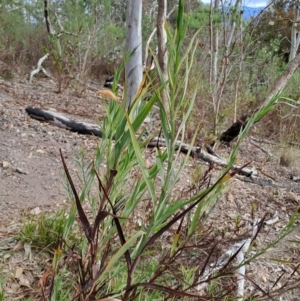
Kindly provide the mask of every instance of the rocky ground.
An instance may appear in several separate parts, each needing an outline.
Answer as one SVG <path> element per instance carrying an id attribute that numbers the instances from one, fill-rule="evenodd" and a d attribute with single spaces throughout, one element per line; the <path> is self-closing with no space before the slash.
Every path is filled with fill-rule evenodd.
<path id="1" fill-rule="evenodd" d="M 100 139 L 94 137 L 81 135 L 29 118 L 24 110 L 28 106 L 57 111 L 73 119 L 94 123 L 96 118 L 100 119 L 105 115 L 100 101 L 93 91 L 87 91 L 85 97 L 80 97 L 74 92 L 76 88 L 69 89 L 60 94 L 56 93 L 55 83 L 48 79 L 39 79 L 30 84 L 24 79 L 16 78 L 10 81 L 0 80 L 0 240 L 0 269 L 8 281 L 5 285 L 6 300 L 22 300 L 29 290 L 37 287 L 37 281 L 42 271 L 32 266 L 25 247 L 15 244 L 14 235 L 18 232 L 23 215 L 28 213 L 37 214 L 41 211 L 52 211 L 67 202 L 62 179 L 63 171 L 59 153 L 61 148 L 72 169 L 76 172 L 75 157 L 82 147 L 89 149 L 91 154 Z M 254 140 L 247 138 L 239 152 L 239 164 L 243 164 L 251 161 L 250 168 L 257 170 L 258 176 L 253 183 L 241 176 L 237 176 L 231 181 L 225 194 L 212 216 L 212 225 L 216 229 L 230 233 L 236 231 L 237 218 L 242 228 L 255 217 L 278 222 L 263 226 L 257 240 L 257 249 L 276 238 L 294 212 L 297 212 L 299 205 L 299 188 L 297 182 L 290 180 L 290 175 L 296 175 L 300 164 L 300 151 L 295 148 L 286 150 L 273 141 L 269 141 L 267 137 L 256 135 Z M 264 255 L 262 259 L 247 267 L 247 277 L 254 281 L 266 291 L 280 289 L 284 284 L 286 279 L 290 279 L 289 285 L 296 285 L 300 280 L 298 272 L 293 271 L 299 262 L 299 249 L 300 235 L 298 229 L 279 245 L 279 252 L 271 255 Z M 192 169 L 185 172 L 180 184 L 182 189 L 191 185 Z M 280 300 L 292 301 L 298 300 L 300 289 L 295 289 L 293 294 L 289 293 L 282 295 Z M 207 168 L 207 162 L 192 160 L 190 166 L 194 167 L 200 164 Z M 229 154 L 230 148 L 219 148 L 219 153 L 226 158 Z M 255 290 L 255 284 L 250 281 L 246 284 L 248 292 Z M 282 154 L 288 153 L 286 159 Z M 221 169 L 215 166 L 216 171 Z"/>

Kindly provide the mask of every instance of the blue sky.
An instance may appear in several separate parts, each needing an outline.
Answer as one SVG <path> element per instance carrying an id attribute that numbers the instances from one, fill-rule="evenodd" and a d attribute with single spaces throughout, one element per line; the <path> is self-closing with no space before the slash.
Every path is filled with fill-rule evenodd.
<path id="1" fill-rule="evenodd" d="M 259 0 L 247 0 L 243 1 L 244 5 L 251 7 L 265 7 L 267 5 L 267 1 Z"/>
<path id="2" fill-rule="evenodd" d="M 267 1 L 261 0 L 243 0 L 243 4 L 249 7 L 265 7 L 267 5 Z M 210 0 L 200 0 L 204 3 L 210 3 Z"/>

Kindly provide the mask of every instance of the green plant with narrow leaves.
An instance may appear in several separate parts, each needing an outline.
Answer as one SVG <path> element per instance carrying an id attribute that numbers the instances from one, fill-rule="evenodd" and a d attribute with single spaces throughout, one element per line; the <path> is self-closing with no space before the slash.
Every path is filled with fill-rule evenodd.
<path id="1" fill-rule="evenodd" d="M 151 91 L 147 82 L 147 73 L 138 94 L 130 109 L 126 110 L 125 106 L 126 100 L 121 104 L 115 101 L 105 105 L 107 116 L 101 125 L 103 133 L 95 154 L 94 162 L 84 169 L 83 185 L 80 194 L 75 186 L 62 152 L 61 156 L 73 201 L 59 244 L 54 253 L 52 269 L 52 289 L 44 299 L 99 300 L 112 296 L 124 300 L 161 300 L 169 298 L 198 298 L 197 289 L 201 276 L 206 269 L 211 258 L 216 256 L 214 243 L 208 243 L 211 231 L 207 224 L 211 214 L 221 199 L 223 190 L 227 183 L 239 170 L 230 172 L 236 160 L 238 149 L 253 124 L 270 112 L 281 96 L 277 95 L 251 117 L 239 136 L 228 160 L 228 164 L 220 173 L 214 183 L 194 190 L 189 195 L 181 196 L 176 193 L 177 186 L 193 151 L 192 146 L 197 134 L 196 127 L 191 145 L 185 158 L 180 155 L 187 121 L 193 109 L 198 86 L 194 86 L 194 91 L 187 91 L 197 42 L 197 34 L 192 38 L 186 48 L 183 47 L 187 24 L 183 22 L 183 1 L 179 1 L 176 31 L 172 34 L 168 31 L 169 51 L 168 82 L 165 82 L 156 59 L 156 69 L 161 85 Z M 145 150 L 151 137 L 144 139 L 141 126 L 155 103 L 160 107 L 161 134 L 164 147 L 154 149 L 155 161 L 152 167 L 146 166 L 145 159 Z M 235 300 L 233 288 L 227 289 L 221 285 L 224 281 L 232 281 L 235 268 L 231 268 L 230 264 L 237 256 L 237 252 L 232 255 L 224 268 L 205 279 L 208 284 L 207 297 L 216 300 Z M 255 260 L 293 231 L 298 217 L 296 214 L 276 240 L 247 260 L 242 265 Z M 84 236 L 79 244 L 73 245 L 70 236 L 76 224 L 76 214 Z M 65 290 L 60 298 L 65 278 L 76 287 L 76 291 Z M 168 84 L 167 109 L 163 104 L 160 93 Z M 151 92 L 152 97 L 144 103 L 144 95 Z M 116 76 L 121 75 L 121 69 Z"/>
<path id="2" fill-rule="evenodd" d="M 4 282 L 4 278 L 2 277 L 0 277 L 0 301 L 4 301 L 4 296 L 5 296 L 3 291 L 3 287 L 2 287 Z"/>
<path id="3" fill-rule="evenodd" d="M 58 239 L 62 235 L 64 230 L 66 226 L 66 218 L 67 214 L 65 209 L 61 209 L 52 215 L 47 214 L 43 213 L 39 216 L 29 216 L 25 217 L 22 229 L 17 236 L 17 238 L 25 242 L 30 243 L 32 247 L 36 249 L 41 250 L 48 252 L 52 252 L 56 247 Z M 75 238 L 73 234 L 70 235 L 75 242 Z"/>

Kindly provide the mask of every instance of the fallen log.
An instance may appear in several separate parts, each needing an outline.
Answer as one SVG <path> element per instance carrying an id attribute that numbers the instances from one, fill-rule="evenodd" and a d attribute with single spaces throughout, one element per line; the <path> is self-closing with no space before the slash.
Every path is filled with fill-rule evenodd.
<path id="1" fill-rule="evenodd" d="M 70 131 L 79 133 L 80 134 L 93 135 L 101 138 L 102 136 L 102 132 L 99 126 L 95 124 L 92 124 L 71 120 L 63 115 L 60 114 L 52 111 L 43 110 L 36 108 L 27 107 L 25 110 L 30 117 L 37 120 L 47 122 L 51 124 L 55 125 L 59 127 L 64 128 Z"/>
<path id="2" fill-rule="evenodd" d="M 82 122 L 75 121 L 70 119 L 63 115 L 52 111 L 43 110 L 36 108 L 27 107 L 25 110 L 30 117 L 37 120 L 55 125 L 59 127 L 64 128 L 70 131 L 79 133 L 80 134 L 91 135 L 102 138 L 103 133 L 99 125 Z M 176 149 L 181 152 L 185 154 L 189 153 L 192 157 L 200 159 L 206 162 L 213 163 L 223 167 L 227 166 L 228 162 L 214 154 L 210 154 L 200 147 L 193 146 L 177 141 L 175 144 Z M 166 139 L 159 137 L 155 137 L 148 142 L 147 147 L 151 148 L 158 147 L 166 147 Z M 238 171 L 239 174 L 249 177 L 256 175 L 256 171 L 248 168 L 241 168 L 241 166 L 234 165 L 232 168 L 233 171 Z"/>

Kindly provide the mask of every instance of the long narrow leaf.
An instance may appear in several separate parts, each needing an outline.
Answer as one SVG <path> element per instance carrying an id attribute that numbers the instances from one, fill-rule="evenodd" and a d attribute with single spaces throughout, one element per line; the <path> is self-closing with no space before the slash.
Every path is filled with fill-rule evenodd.
<path id="1" fill-rule="evenodd" d="M 64 169 L 69 182 L 73 192 L 76 204 L 79 217 L 79 219 L 83 227 L 84 232 L 86 236 L 90 243 L 92 243 L 91 232 L 91 227 L 89 222 L 85 214 L 80 201 L 73 182 L 65 162 L 61 149 L 59 149 Z"/>
<path id="2" fill-rule="evenodd" d="M 107 273 L 112 270 L 113 266 L 116 264 L 126 251 L 127 251 L 131 248 L 138 238 L 139 237 L 143 235 L 145 233 L 142 231 L 138 231 L 129 239 L 126 242 L 117 252 L 110 260 L 105 268 L 103 272 L 95 277 L 96 279 L 99 278 L 99 281 L 103 280 Z"/>
<path id="3" fill-rule="evenodd" d="M 135 132 L 127 114 L 126 115 L 126 116 L 128 123 L 130 133 L 133 146 L 135 151 L 136 157 L 138 162 L 145 181 L 147 185 L 149 193 L 153 203 L 154 205 L 156 202 L 156 196 L 154 186 L 152 181 L 150 181 L 149 175 L 143 159 L 139 143 L 135 135 Z"/>

